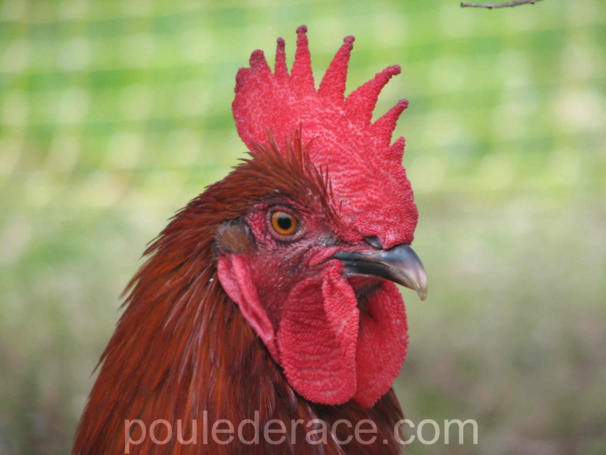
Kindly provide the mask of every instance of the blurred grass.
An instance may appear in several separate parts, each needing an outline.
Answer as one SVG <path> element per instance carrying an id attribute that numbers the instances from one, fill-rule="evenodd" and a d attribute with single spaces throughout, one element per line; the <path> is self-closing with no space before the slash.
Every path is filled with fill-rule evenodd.
<path id="1" fill-rule="evenodd" d="M 349 87 L 356 87 L 388 64 L 401 63 L 404 73 L 387 86 L 376 109 L 379 114 L 404 95 L 411 101 L 397 132 L 407 137 L 405 162 L 421 214 L 415 245 L 430 275 L 430 299 L 422 304 L 406 292 L 411 339 L 408 359 L 395 386 L 410 419 L 478 419 L 479 445 L 410 445 L 412 454 L 606 454 L 606 283 L 606 4 L 601 0 L 545 0 L 536 6 L 494 11 L 459 9 L 457 1 L 417 2 L 387 1 L 296 2 L 292 1 L 237 2 L 36 0 L 0 0 L 0 424 L 0 454 L 56 454 L 68 452 L 75 425 L 93 381 L 91 373 L 118 317 L 119 293 L 136 269 L 145 244 L 159 232 L 171 214 L 215 180 L 222 178 L 245 150 L 235 132 L 230 110 L 236 69 L 245 65 L 252 49 L 263 48 L 271 61 L 276 37 L 284 35 L 291 61 L 297 25 L 307 23 L 316 73 L 319 78 L 346 34 L 357 38 L 351 64 Z"/>

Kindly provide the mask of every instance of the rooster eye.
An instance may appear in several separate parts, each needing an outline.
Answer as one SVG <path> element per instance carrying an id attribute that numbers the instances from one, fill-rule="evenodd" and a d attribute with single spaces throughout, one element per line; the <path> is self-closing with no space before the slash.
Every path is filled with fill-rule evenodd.
<path id="1" fill-rule="evenodd" d="M 271 221 L 271 225 L 275 232 L 283 236 L 290 236 L 294 234 L 297 230 L 298 226 L 298 220 L 292 215 L 288 213 L 281 211 L 273 211 L 270 216 Z"/>

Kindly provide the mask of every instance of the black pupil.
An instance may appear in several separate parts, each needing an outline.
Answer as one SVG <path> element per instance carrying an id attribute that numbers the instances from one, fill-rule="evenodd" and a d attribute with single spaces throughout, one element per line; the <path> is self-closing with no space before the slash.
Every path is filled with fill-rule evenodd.
<path id="1" fill-rule="evenodd" d="M 278 226 L 281 230 L 288 231 L 292 228 L 293 221 L 292 220 L 290 216 L 286 215 L 280 215 L 278 218 L 277 222 Z"/>

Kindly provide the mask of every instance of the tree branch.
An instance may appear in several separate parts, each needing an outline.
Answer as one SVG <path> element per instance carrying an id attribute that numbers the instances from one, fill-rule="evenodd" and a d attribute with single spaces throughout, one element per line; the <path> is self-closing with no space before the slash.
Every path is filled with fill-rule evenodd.
<path id="1" fill-rule="evenodd" d="M 511 2 L 501 3 L 484 3 L 480 4 L 464 2 L 461 2 L 460 7 L 471 7 L 492 9 L 495 8 L 513 7 L 526 4 L 533 4 L 537 3 L 542 0 L 516 0 Z"/>

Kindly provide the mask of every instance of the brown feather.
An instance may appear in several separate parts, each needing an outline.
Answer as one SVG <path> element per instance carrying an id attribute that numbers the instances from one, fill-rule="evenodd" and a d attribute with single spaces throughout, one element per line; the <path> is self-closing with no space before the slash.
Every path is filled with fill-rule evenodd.
<path id="1" fill-rule="evenodd" d="M 192 433 L 192 422 L 202 425 L 203 411 L 207 411 L 209 426 L 217 419 L 228 419 L 236 425 L 258 411 L 261 428 L 270 418 L 285 421 L 290 434 L 290 421 L 302 418 L 305 423 L 318 418 L 330 423 L 345 418 L 354 423 L 368 417 L 378 425 L 378 442 L 373 445 L 350 444 L 341 447 L 331 438 L 327 444 L 311 445 L 304 443 L 306 427 L 298 426 L 297 444 L 293 444 L 289 436 L 283 445 L 271 445 L 261 436 L 258 445 L 247 445 L 237 442 L 225 445 L 214 444 L 211 437 L 205 446 L 199 426 L 197 444 L 180 444 L 174 436 L 165 446 L 156 444 L 148 437 L 141 445 L 131 445 L 130 454 L 298 454 L 349 454 L 400 453 L 392 433 L 395 423 L 403 417 L 398 402 L 391 391 L 372 408 L 364 409 L 351 402 L 335 407 L 318 405 L 304 400 L 291 387 L 261 341 L 223 290 L 217 278 L 215 241 L 220 241 L 234 248 L 247 248 L 244 234 L 235 230 L 217 235 L 218 227 L 245 214 L 254 204 L 268 197 L 283 194 L 297 199 L 303 204 L 322 204 L 328 211 L 331 194 L 327 178 L 316 169 L 303 152 L 299 136 L 284 156 L 278 151 L 274 140 L 270 149 L 260 146 L 223 180 L 211 186 L 179 212 L 145 253 L 149 258 L 127 287 L 124 313 L 100 361 L 100 372 L 78 428 L 73 455 L 122 454 L 125 448 L 125 420 L 141 419 L 148 429 L 154 420 L 165 419 L 175 428 L 178 421 L 182 422 L 185 441 Z"/>

